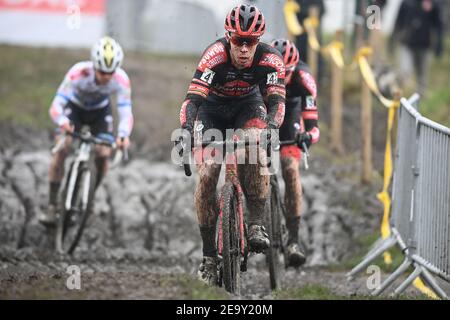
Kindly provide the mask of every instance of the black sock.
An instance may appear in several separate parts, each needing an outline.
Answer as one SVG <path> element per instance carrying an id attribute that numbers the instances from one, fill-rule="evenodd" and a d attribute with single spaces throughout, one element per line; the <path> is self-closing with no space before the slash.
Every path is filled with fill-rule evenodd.
<path id="1" fill-rule="evenodd" d="M 213 257 L 217 257 L 217 252 L 215 240 L 216 240 L 216 227 L 214 226 L 203 225 L 199 225 L 200 233 L 202 238 L 203 244 L 203 256 Z"/>
<path id="2" fill-rule="evenodd" d="M 288 244 L 294 243 L 298 244 L 299 240 L 299 226 L 301 217 L 287 217 L 286 220 L 286 226 L 288 230 L 289 236 L 288 240 Z"/>
<path id="3" fill-rule="evenodd" d="M 56 205 L 57 203 L 58 197 L 58 193 L 60 186 L 60 182 L 50 182 L 49 185 L 49 204 Z"/>
<path id="4" fill-rule="evenodd" d="M 258 225 L 262 226 L 264 223 L 264 217 L 267 199 L 263 198 L 253 198 L 247 197 L 247 206 L 249 213 L 249 214 L 248 218 L 249 226 L 254 225 Z"/>

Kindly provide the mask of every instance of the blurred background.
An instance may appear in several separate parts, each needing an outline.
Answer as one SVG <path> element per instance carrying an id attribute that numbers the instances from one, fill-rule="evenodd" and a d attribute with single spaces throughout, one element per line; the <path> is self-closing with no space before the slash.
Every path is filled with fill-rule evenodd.
<path id="1" fill-rule="evenodd" d="M 66 47 L 90 47 L 93 42 L 104 34 L 115 36 L 125 48 L 131 50 L 144 50 L 152 52 L 184 54 L 199 53 L 216 38 L 223 35 L 223 21 L 230 8 L 244 1 L 228 0 L 217 1 L 203 0 L 133 0 L 129 1 L 109 0 L 76 1 L 66 0 L 38 1 L 14 0 L 1 0 L 0 5 L 0 41 L 5 43 L 35 46 Z M 353 24 L 356 0 L 325 0 L 326 11 L 322 21 L 324 33 L 331 33 L 338 29 L 353 30 Z M 267 32 L 263 39 L 267 41 L 287 34 L 283 14 L 284 0 L 258 0 L 246 2 L 256 4 L 263 12 L 267 19 Z M 384 32 L 390 32 L 393 27 L 395 15 L 402 0 L 390 0 L 383 15 L 382 27 Z M 80 9 L 80 27 L 75 26 L 77 10 L 71 10 L 71 5 L 78 5 Z M 73 15 L 73 20 L 68 19 L 68 15 Z"/>

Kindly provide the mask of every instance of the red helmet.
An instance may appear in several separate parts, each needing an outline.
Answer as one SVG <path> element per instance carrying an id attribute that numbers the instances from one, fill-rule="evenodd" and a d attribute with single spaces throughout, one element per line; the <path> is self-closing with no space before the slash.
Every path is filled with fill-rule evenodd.
<path id="1" fill-rule="evenodd" d="M 239 6 L 235 7 L 230 11 L 225 20 L 225 29 L 230 33 L 232 33 L 242 37 L 259 37 L 263 35 L 265 31 L 265 19 L 261 11 L 257 7 L 243 4 Z"/>
<path id="2" fill-rule="evenodd" d="M 285 39 L 277 39 L 273 41 L 272 40 L 271 46 L 278 50 L 282 55 L 286 68 L 290 68 L 295 66 L 298 64 L 299 60 L 299 52 L 295 45 L 292 41 Z"/>

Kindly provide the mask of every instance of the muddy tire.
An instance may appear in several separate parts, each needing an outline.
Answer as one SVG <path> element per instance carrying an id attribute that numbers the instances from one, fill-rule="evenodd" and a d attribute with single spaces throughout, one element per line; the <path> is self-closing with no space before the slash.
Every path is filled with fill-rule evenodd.
<path id="1" fill-rule="evenodd" d="M 271 182 L 271 189 L 270 206 L 267 206 L 268 209 L 266 213 L 266 227 L 268 231 L 270 242 L 270 246 L 266 252 L 266 260 L 269 268 L 270 286 L 272 290 L 280 289 L 283 268 L 281 258 L 283 255 L 283 236 L 282 222 L 283 210 L 277 182 L 275 180 Z"/>
<path id="2" fill-rule="evenodd" d="M 234 187 L 233 185 L 228 183 L 223 187 L 222 198 L 223 203 L 222 222 L 222 242 L 223 240 L 222 249 L 222 280 L 226 290 L 231 293 L 240 295 L 240 264 L 241 256 L 239 230 L 239 222 L 237 212 L 237 200 Z"/>
<path id="3" fill-rule="evenodd" d="M 78 245 L 84 230 L 88 218 L 91 212 L 92 204 L 94 198 L 95 180 L 96 182 L 95 170 L 92 165 L 89 166 L 85 165 L 80 168 L 77 177 L 73 193 L 71 204 L 71 208 L 67 210 L 65 207 L 65 203 L 68 192 L 69 183 L 66 183 L 64 191 L 62 195 L 62 206 L 60 215 L 57 223 L 56 236 L 56 248 L 59 253 L 63 253 L 72 254 Z M 68 176 L 69 178 L 72 173 L 72 166 Z"/>

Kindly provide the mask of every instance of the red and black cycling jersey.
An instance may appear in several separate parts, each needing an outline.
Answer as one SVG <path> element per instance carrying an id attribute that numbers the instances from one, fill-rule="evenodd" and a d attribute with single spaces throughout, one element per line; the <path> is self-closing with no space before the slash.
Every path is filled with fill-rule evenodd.
<path id="1" fill-rule="evenodd" d="M 300 60 L 295 69 L 289 83 L 286 83 L 286 108 L 291 108 L 297 106 L 299 102 L 301 106 L 301 113 L 305 128 L 306 131 L 311 134 L 312 139 L 312 143 L 316 143 L 319 139 L 320 133 L 318 126 L 317 92 L 317 87 L 316 82 L 307 64 Z"/>
<path id="2" fill-rule="evenodd" d="M 189 87 L 186 98 L 181 108 L 180 117 L 181 127 L 192 129 L 193 124 L 200 106 L 209 95 L 213 95 L 223 99 L 230 103 L 250 96 L 258 92 L 260 86 L 264 87 L 266 95 L 267 106 L 267 121 L 280 126 L 284 118 L 285 88 L 284 82 L 285 76 L 285 67 L 280 52 L 265 43 L 258 43 L 251 67 L 238 69 L 231 63 L 230 45 L 225 38 L 221 38 L 206 49 L 201 58 Z"/>

